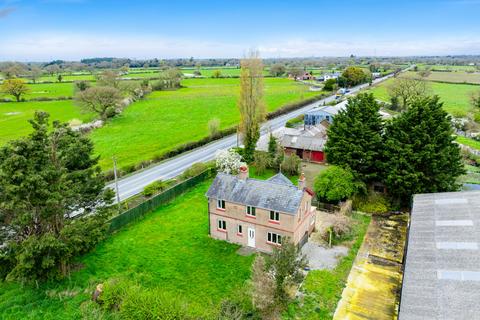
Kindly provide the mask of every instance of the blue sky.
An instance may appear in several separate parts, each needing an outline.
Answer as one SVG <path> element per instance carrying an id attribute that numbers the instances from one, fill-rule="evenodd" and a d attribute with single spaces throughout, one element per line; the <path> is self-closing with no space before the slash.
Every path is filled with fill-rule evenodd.
<path id="1" fill-rule="evenodd" d="M 250 49 L 259 49 L 263 57 L 333 56 L 360 55 L 423 55 L 480 54 L 480 0 L 356 1 L 289 1 L 275 0 L 214 1 L 204 0 L 163 1 L 39 0 L 0 0 L 0 60 L 25 60 L 78 59 L 85 57 L 108 56 L 136 58 L 213 57 L 241 57 Z"/>

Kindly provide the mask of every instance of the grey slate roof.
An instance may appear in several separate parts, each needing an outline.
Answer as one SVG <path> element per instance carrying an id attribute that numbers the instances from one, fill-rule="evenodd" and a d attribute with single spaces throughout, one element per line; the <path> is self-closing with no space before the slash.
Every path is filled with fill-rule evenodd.
<path id="1" fill-rule="evenodd" d="M 326 142 L 326 138 L 315 136 L 316 137 L 306 136 L 302 136 L 284 135 L 281 143 L 283 147 L 293 148 L 300 149 L 318 151 L 323 151 Z"/>
<path id="2" fill-rule="evenodd" d="M 480 191 L 475 191 L 463 192 L 438 193 L 415 195 L 411 217 L 399 316 L 399 320 L 428 319 L 480 319 Z"/>
<path id="3" fill-rule="evenodd" d="M 281 173 L 279 173 L 266 180 L 267 181 L 271 182 L 285 185 L 290 186 L 295 186 L 286 176 Z"/>
<path id="4" fill-rule="evenodd" d="M 218 173 L 206 194 L 207 198 L 221 199 L 226 201 L 255 207 L 264 209 L 277 211 L 294 215 L 296 214 L 301 202 L 303 195 L 303 191 L 298 189 L 294 184 L 285 182 L 286 177 L 282 177 L 277 175 L 268 180 L 260 180 L 249 178 L 244 181 L 235 176 L 223 173 Z"/>

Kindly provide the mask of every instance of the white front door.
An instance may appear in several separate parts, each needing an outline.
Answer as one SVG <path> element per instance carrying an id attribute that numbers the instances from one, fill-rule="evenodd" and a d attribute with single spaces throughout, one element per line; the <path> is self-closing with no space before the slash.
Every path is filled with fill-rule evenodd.
<path id="1" fill-rule="evenodd" d="M 255 249 L 255 229 L 251 228 L 248 228 L 248 246 L 250 247 L 254 247 Z"/>

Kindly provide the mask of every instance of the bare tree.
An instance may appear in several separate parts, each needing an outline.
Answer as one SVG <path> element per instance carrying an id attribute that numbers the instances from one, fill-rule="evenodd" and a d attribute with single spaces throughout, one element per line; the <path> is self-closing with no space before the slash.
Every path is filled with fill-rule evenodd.
<path id="1" fill-rule="evenodd" d="M 260 124 L 265 118 L 266 113 L 263 98 L 264 93 L 263 74 L 263 64 L 258 52 L 251 52 L 247 58 L 241 60 L 240 91 L 240 97 L 238 103 L 240 114 L 240 131 L 242 135 L 245 148 L 244 153 L 244 157 L 247 162 L 253 161 L 256 144 L 260 136 Z"/>
<path id="2" fill-rule="evenodd" d="M 211 137 L 216 137 L 219 135 L 220 131 L 220 120 L 217 118 L 211 118 L 208 123 L 208 127 L 209 133 Z"/>
<path id="3" fill-rule="evenodd" d="M 32 66 L 29 71 L 28 74 L 30 79 L 32 79 L 32 81 L 35 85 L 37 79 L 42 76 L 43 72 L 42 69 L 37 66 Z"/>
<path id="4" fill-rule="evenodd" d="M 84 111 L 89 112 L 94 112 L 98 114 L 104 122 L 108 118 L 114 116 L 117 112 L 117 110 L 120 106 L 123 98 L 121 93 L 118 89 L 111 87 L 106 87 L 98 86 L 89 88 L 76 94 L 75 99 Z"/>
<path id="5" fill-rule="evenodd" d="M 421 96 L 425 96 L 430 93 L 430 89 L 426 81 L 417 78 L 403 77 L 397 77 L 392 84 L 387 87 L 387 91 L 392 101 L 396 101 L 398 104 L 398 109 L 405 109 L 411 99 Z M 395 105 L 391 107 L 395 109 Z"/>
<path id="6" fill-rule="evenodd" d="M 115 71 L 110 70 L 106 70 L 99 75 L 97 81 L 99 86 L 112 87 L 118 89 L 120 85 L 120 81 L 119 74 Z"/>

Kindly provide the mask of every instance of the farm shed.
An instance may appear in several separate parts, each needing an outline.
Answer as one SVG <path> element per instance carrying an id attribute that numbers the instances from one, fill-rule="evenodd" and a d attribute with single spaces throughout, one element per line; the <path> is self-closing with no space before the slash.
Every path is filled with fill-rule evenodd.
<path id="1" fill-rule="evenodd" d="M 422 194 L 414 196 L 408 240 L 399 316 L 399 320 L 428 319 L 479 319 L 480 311 L 480 252 L 480 192 L 475 191 L 457 192 Z"/>

